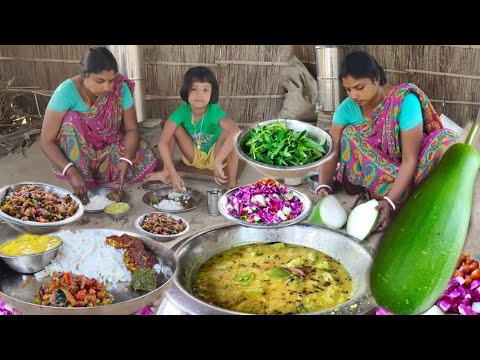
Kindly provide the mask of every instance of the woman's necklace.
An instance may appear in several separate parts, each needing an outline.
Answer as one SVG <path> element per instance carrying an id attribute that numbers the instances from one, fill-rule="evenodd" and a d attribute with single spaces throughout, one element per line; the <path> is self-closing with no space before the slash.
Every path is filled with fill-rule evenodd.
<path id="1" fill-rule="evenodd" d="M 196 146 L 199 150 L 201 149 L 201 145 L 199 140 L 202 133 L 203 125 L 203 121 L 206 114 L 206 112 L 205 112 L 200 120 L 195 123 L 194 122 L 194 116 L 192 111 L 192 124 L 194 125 L 196 133 L 196 137 L 193 139 Z M 200 132 L 197 131 L 197 125 L 199 121 L 200 123 Z"/>
<path id="2" fill-rule="evenodd" d="M 82 87 L 84 90 L 84 94 L 86 98 L 87 102 L 89 108 L 92 107 L 96 100 L 92 102 L 88 94 L 88 90 L 83 83 L 82 81 Z"/>

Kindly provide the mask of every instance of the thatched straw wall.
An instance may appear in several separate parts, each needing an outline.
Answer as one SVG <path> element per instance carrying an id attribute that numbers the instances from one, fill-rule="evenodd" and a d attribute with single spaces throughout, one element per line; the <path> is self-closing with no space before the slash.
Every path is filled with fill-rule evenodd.
<path id="1" fill-rule="evenodd" d="M 200 64 L 211 67 L 219 80 L 221 98 L 219 104 L 239 123 L 249 123 L 276 117 L 281 108 L 283 99 L 282 75 L 290 58 L 294 55 L 304 62 L 311 72 L 315 72 L 315 50 L 313 45 L 145 45 L 147 117 L 164 119 L 180 104 L 179 91 L 184 73 L 189 67 Z M 480 79 L 480 46 L 386 45 L 356 45 L 346 47 L 347 52 L 354 49 L 363 49 L 372 53 L 386 70 L 389 82 L 393 84 L 407 81 L 416 83 L 432 99 L 437 110 L 461 124 L 474 119 L 480 104 L 480 93 L 476 92 Z M 0 77 L 4 79 L 16 78 L 15 86 L 34 87 L 40 92 L 50 93 L 65 79 L 77 73 L 80 59 L 89 45 L 0 45 Z M 39 96 L 39 107 L 43 108 L 49 99 Z"/>

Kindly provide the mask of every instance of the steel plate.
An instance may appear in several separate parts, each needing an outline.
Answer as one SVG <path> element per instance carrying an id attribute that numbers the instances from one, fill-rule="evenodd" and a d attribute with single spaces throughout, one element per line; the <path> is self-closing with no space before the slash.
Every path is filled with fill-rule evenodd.
<path id="1" fill-rule="evenodd" d="M 302 201 L 303 205 L 303 210 L 296 218 L 278 223 L 272 223 L 268 224 L 262 223 L 250 223 L 248 222 L 230 215 L 227 209 L 228 201 L 228 197 L 238 191 L 240 187 L 236 187 L 222 195 L 218 202 L 219 211 L 223 216 L 229 220 L 238 224 L 250 227 L 261 228 L 279 228 L 291 225 L 300 222 L 306 218 L 309 214 L 311 210 L 312 203 L 308 196 L 305 195 L 301 192 L 290 187 L 286 187 L 289 192 L 291 192 Z"/>
<path id="2" fill-rule="evenodd" d="M 154 291 L 147 293 L 140 291 L 134 291 L 130 286 L 130 282 L 118 283 L 111 291 L 115 301 L 109 305 L 85 308 L 65 308 L 45 306 L 33 304 L 36 290 L 42 283 L 49 282 L 49 277 L 43 278 L 41 282 L 37 281 L 33 275 L 24 275 L 11 270 L 4 262 L 0 260 L 0 298 L 17 309 L 22 314 L 77 315 L 98 315 L 121 314 L 132 314 L 144 306 L 149 305 L 165 290 L 171 285 L 173 276 L 176 270 L 176 260 L 172 251 L 155 241 L 131 232 L 106 229 L 82 229 L 71 231 L 85 236 L 101 235 L 102 236 L 127 234 L 141 238 L 146 248 L 154 253 L 163 266 L 165 271 L 158 275 L 158 286 Z M 19 233 L 1 231 L 0 244 L 16 237 Z"/>
<path id="3" fill-rule="evenodd" d="M 155 207 L 151 204 L 154 203 L 159 204 L 162 200 L 167 199 L 169 194 L 174 191 L 172 187 L 168 186 L 166 187 L 160 187 L 147 192 L 143 197 L 143 202 L 150 207 L 158 211 L 173 213 L 179 213 L 189 211 L 194 209 L 200 206 L 205 200 L 205 196 L 200 192 L 192 188 L 187 187 L 184 193 L 190 197 L 181 203 L 184 207 L 180 210 L 174 210 L 158 208 Z"/>
<path id="4" fill-rule="evenodd" d="M 116 189 L 112 187 L 97 187 L 99 188 L 94 188 L 88 189 L 88 193 L 89 197 L 96 195 L 105 196 Z M 92 209 L 87 209 L 85 205 L 84 206 L 85 210 L 83 210 L 87 213 L 92 213 L 103 212 L 104 208 Z M 124 191 L 122 191 L 122 198 L 121 202 L 129 203 L 126 200 L 126 195 Z"/>

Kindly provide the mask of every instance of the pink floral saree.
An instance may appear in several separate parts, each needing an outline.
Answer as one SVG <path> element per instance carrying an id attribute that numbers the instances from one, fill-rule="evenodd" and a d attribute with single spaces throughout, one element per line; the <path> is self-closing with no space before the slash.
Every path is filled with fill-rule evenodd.
<path id="1" fill-rule="evenodd" d="M 121 74 L 117 74 L 113 87 L 109 95 L 103 98 L 98 98 L 94 105 L 85 112 L 80 112 L 69 110 L 64 117 L 58 136 L 57 141 L 60 148 L 70 161 L 74 163 L 85 178 L 88 187 L 93 187 L 99 184 L 113 182 L 115 168 L 119 163 L 119 158 L 124 156 L 124 142 L 122 124 L 122 118 L 123 82 L 126 81 L 133 95 L 133 83 Z M 156 168 L 157 162 L 156 158 L 151 147 L 144 139 L 140 139 L 136 154 L 132 160 L 133 165 L 128 167 L 125 179 L 126 182 L 140 182 L 151 172 Z M 62 170 L 53 167 L 54 174 L 60 179 L 67 180 L 62 174 Z"/>
<path id="2" fill-rule="evenodd" d="M 367 188 L 373 198 L 379 199 L 388 194 L 397 175 L 401 162 L 401 147 L 399 121 L 399 115 L 404 97 L 410 92 L 414 93 L 419 98 L 423 115 L 423 137 L 416 171 L 410 185 L 402 195 L 399 202 L 403 203 L 411 193 L 426 177 L 438 163 L 446 149 L 456 140 L 457 136 L 452 130 L 444 129 L 439 117 L 432 105 L 422 90 L 413 84 L 401 84 L 392 89 L 388 97 L 377 106 L 368 117 L 366 122 L 356 126 L 348 124 L 343 131 L 341 139 L 340 168 L 336 178 L 342 183 L 345 175 L 350 183 Z"/>

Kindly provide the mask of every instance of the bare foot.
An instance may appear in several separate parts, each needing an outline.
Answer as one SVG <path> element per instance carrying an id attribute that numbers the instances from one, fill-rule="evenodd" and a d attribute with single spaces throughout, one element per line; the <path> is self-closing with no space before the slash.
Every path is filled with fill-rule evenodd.
<path id="1" fill-rule="evenodd" d="M 168 172 L 164 170 L 160 171 L 156 171 L 151 173 L 146 176 L 145 181 L 160 181 L 166 184 L 170 184 L 170 176 Z"/>
<path id="2" fill-rule="evenodd" d="M 228 184 L 227 182 L 227 190 L 229 190 L 235 187 L 236 187 L 237 183 L 238 182 L 233 183 L 233 184 L 229 182 Z"/>

